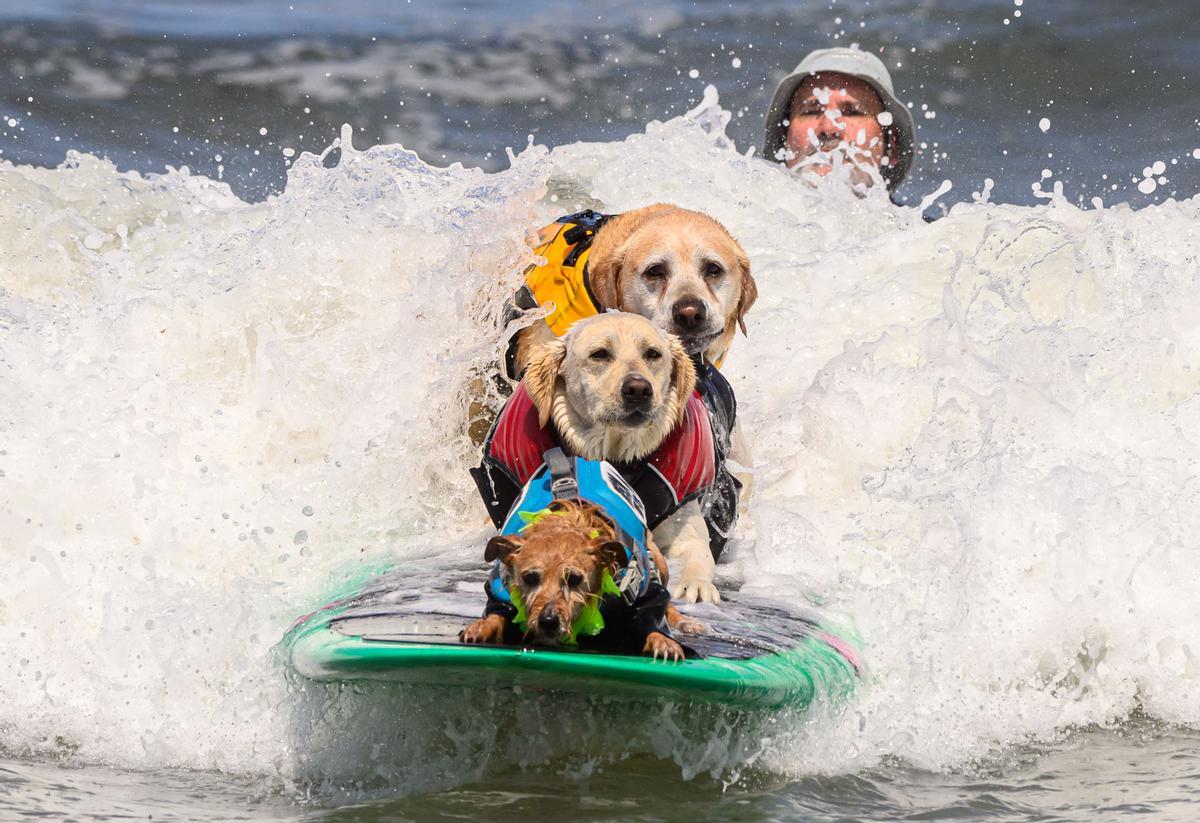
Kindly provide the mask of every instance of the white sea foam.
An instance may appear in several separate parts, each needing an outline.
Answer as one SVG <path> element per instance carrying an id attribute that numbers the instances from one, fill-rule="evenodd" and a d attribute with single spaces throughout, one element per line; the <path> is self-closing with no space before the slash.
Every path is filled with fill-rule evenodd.
<path id="1" fill-rule="evenodd" d="M 1083 212 L 1056 195 L 1037 208 L 961 203 L 931 226 L 877 189 L 860 198 L 836 180 L 805 186 L 779 167 L 741 154 L 723 133 L 729 117 L 709 94 L 702 110 L 616 143 L 526 149 L 504 173 L 432 168 L 398 146 L 343 152 L 337 168 L 301 154 L 282 196 L 246 205 L 219 183 L 178 171 L 144 178 L 83 155 L 52 171 L 0 165 L 0 552 L 7 571 L 0 578 L 0 747 L 138 767 L 176 765 L 397 791 L 455 783 L 504 764 L 575 756 L 579 768 L 638 750 L 675 758 L 685 776 L 705 771 L 731 776 L 750 763 L 789 773 L 851 769 L 892 754 L 926 766 L 957 766 L 1000 746 L 1142 711 L 1171 722 L 1200 723 L 1195 607 L 1200 600 L 1200 360 L 1197 201 Z M 857 625 L 871 672 L 849 709 L 759 724 L 668 708 L 631 726 L 617 708 L 542 701 L 532 724 L 503 699 L 302 686 L 284 681 L 272 648 L 293 618 L 359 565 L 403 560 L 423 587 L 449 565 L 471 565 L 486 530 L 466 469 L 473 461 L 461 388 L 497 355 L 493 313 L 525 262 L 528 230 L 578 204 L 620 210 L 662 200 L 708 211 L 728 226 L 749 252 L 761 295 L 727 364 L 755 461 L 754 497 L 723 575 L 755 592 L 816 599 Z"/>

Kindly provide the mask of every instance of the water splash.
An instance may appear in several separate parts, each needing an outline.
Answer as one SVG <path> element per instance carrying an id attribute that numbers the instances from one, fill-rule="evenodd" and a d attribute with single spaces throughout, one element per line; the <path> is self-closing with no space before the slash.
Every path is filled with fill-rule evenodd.
<path id="1" fill-rule="evenodd" d="M 398 145 L 356 151 L 347 132 L 327 154 L 296 157 L 285 193 L 255 205 L 184 169 L 146 178 L 79 154 L 56 170 L 0 165 L 0 373 L 0 552 L 11 573 L 0 578 L 0 649 L 13 664 L 0 675 L 0 748 L 140 767 L 216 768 L 320 787 L 381 783 L 398 792 L 468 776 L 514 751 L 497 722 L 471 725 L 494 705 L 476 696 L 469 719 L 426 700 L 290 689 L 271 649 L 292 618 L 362 564 L 404 563 L 419 584 L 474 558 L 485 529 L 465 468 L 476 456 L 465 437 L 467 384 L 495 361 L 498 301 L 529 260 L 528 230 L 584 202 L 616 211 L 663 200 L 711 212 L 748 250 L 762 295 L 727 363 L 755 460 L 754 496 L 723 581 L 787 598 L 809 592 L 859 626 L 873 678 L 848 711 L 774 720 L 772 729 L 670 721 L 606 745 L 675 758 L 683 774 L 735 774 L 748 763 L 786 773 L 852 769 L 891 755 L 929 766 L 954 766 L 1009 744 L 1142 711 L 1171 722 L 1198 722 L 1196 648 L 1200 517 L 1197 301 L 1197 201 L 1083 212 L 1058 196 L 1035 208 L 961 203 L 931 226 L 875 189 L 857 194 L 833 177 L 805 185 L 778 166 L 738 153 L 708 99 L 696 112 L 616 143 L 526 149 L 501 173 L 430 166 Z M 536 762 L 576 757 L 603 711 L 541 741 Z M 402 764 L 394 747 L 428 745 L 440 753 L 425 772 Z M 339 735 L 337 718 L 372 717 L 371 747 Z M 425 718 L 387 724 L 415 706 Z"/>

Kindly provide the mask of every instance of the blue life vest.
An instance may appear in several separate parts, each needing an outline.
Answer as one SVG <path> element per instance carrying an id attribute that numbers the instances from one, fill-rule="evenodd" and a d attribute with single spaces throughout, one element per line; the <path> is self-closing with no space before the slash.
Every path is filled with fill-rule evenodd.
<path id="1" fill-rule="evenodd" d="M 545 464 L 527 483 L 506 517 L 500 535 L 517 534 L 526 526 L 528 518 L 521 517 L 542 512 L 556 499 L 576 499 L 585 500 L 597 506 L 614 526 L 617 538 L 626 548 L 628 563 L 614 575 L 614 582 L 623 597 L 630 605 L 645 593 L 650 583 L 658 581 L 658 571 L 650 557 L 647 545 L 648 530 L 645 509 L 640 498 L 616 468 L 606 461 L 593 461 L 578 457 L 567 457 L 558 447 L 545 452 Z M 511 598 L 506 585 L 503 564 L 496 560 L 489 581 L 490 593 L 501 601 L 510 602 Z"/>

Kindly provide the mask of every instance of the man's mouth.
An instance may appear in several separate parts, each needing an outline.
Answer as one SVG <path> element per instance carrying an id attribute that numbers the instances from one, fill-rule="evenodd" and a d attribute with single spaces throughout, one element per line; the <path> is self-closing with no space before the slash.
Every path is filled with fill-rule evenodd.
<path id="1" fill-rule="evenodd" d="M 835 142 L 809 146 L 802 156 L 807 165 L 815 166 L 830 165 L 839 156 L 843 162 L 857 163 L 868 157 L 868 152 L 863 148 L 843 140 Z"/>

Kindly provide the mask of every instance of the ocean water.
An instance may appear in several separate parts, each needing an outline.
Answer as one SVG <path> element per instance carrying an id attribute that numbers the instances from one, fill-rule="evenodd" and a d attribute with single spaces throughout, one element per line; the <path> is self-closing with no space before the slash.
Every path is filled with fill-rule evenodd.
<path id="1" fill-rule="evenodd" d="M 1194 31 L 1188 4 L 833 3 L 827 6 L 535 3 L 514 14 L 484 4 L 15 2 L 0 12 L 0 560 L 0 817 L 376 820 L 566 815 L 588 819 L 1093 819 L 1135 815 L 1195 820 L 1200 769 L 1200 479 L 1200 251 Z M 531 710 L 507 696 L 306 684 L 284 674 L 277 642 L 293 618 L 366 569 L 402 564 L 417 587 L 484 569 L 477 559 L 487 534 L 471 482 L 465 385 L 498 356 L 497 305 L 529 260 L 529 229 L 586 204 L 616 211 L 663 200 L 708 211 L 747 248 L 761 295 L 727 364 L 754 459 L 754 494 L 719 582 L 758 595 L 801 599 L 854 626 L 870 668 L 855 700 L 802 715 L 746 715 L 665 703 L 631 713 L 598 700 L 555 698 Z M 811 187 L 753 156 L 760 112 L 781 65 L 834 38 L 884 49 L 909 100 L 928 148 L 897 206 L 877 190 L 860 199 L 835 178 Z M 954 186 L 928 207 L 942 218 L 926 224 L 917 206 L 946 179 Z"/>

